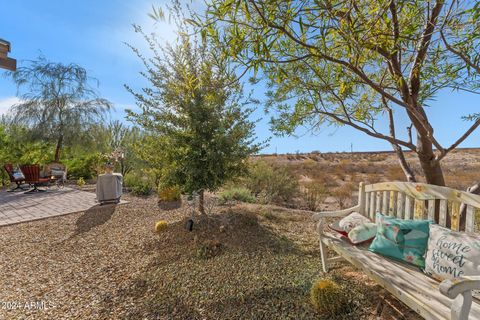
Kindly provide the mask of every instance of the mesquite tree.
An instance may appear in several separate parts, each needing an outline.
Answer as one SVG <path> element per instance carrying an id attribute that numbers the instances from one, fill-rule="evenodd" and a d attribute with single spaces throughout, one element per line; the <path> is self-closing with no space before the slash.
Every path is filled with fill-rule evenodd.
<path id="1" fill-rule="evenodd" d="M 12 77 L 19 91 L 20 102 L 12 107 L 15 123 L 24 124 L 30 128 L 31 138 L 43 141 L 51 141 L 56 143 L 54 161 L 59 163 L 62 149 L 65 145 L 71 145 L 79 140 L 90 125 L 97 123 L 111 107 L 110 102 L 103 98 L 99 98 L 96 92 L 89 84 L 92 78 L 88 77 L 86 70 L 77 64 L 66 64 L 50 62 L 42 57 L 35 61 L 30 61 L 29 65 L 20 67 L 12 73 Z"/>
<path id="2" fill-rule="evenodd" d="M 440 161 L 467 138 L 480 124 L 479 118 L 474 115 L 466 119 L 473 121 L 469 129 L 458 136 L 450 146 L 441 146 L 426 112 L 427 103 L 442 90 L 453 89 L 479 93 L 479 73 L 473 71 L 478 67 L 479 33 L 478 4 L 469 0 L 465 2 L 386 0 L 307 0 L 301 1 L 209 0 L 205 15 L 200 15 L 191 23 L 203 26 L 202 35 L 223 46 L 225 55 L 233 57 L 239 65 L 268 80 L 268 109 L 276 111 L 272 119 L 273 130 L 280 134 L 291 134 L 300 125 L 308 125 L 317 130 L 325 122 L 352 127 L 370 136 L 388 141 L 394 149 L 409 181 L 416 180 L 403 154 L 404 148 L 417 154 L 425 180 L 431 184 L 446 185 Z M 396 120 L 403 113 L 412 123 L 402 136 L 395 126 Z M 380 121 L 388 121 L 389 130 L 382 132 L 376 124 Z"/>
<path id="3" fill-rule="evenodd" d="M 253 109 L 248 107 L 249 101 L 244 99 L 242 88 L 230 67 L 227 59 L 222 58 L 217 49 L 208 43 L 197 41 L 183 29 L 176 44 L 163 46 L 156 42 L 154 37 L 143 34 L 152 49 L 153 58 L 147 59 L 137 49 L 132 48 L 142 60 L 146 70 L 142 73 L 150 85 L 137 92 L 127 85 L 127 89 L 134 95 L 141 112 L 129 112 L 129 118 L 143 128 L 149 139 L 144 139 L 142 143 L 151 143 L 151 146 L 145 146 L 145 150 L 150 150 L 150 154 L 144 159 L 155 165 L 160 173 L 161 184 L 167 186 L 177 185 L 186 193 L 199 192 L 199 211 L 204 215 L 204 191 L 215 191 L 229 179 L 245 171 L 249 155 L 257 152 L 261 145 L 254 142 L 254 123 L 248 119 Z M 136 26 L 136 31 L 142 33 L 140 28 Z"/>

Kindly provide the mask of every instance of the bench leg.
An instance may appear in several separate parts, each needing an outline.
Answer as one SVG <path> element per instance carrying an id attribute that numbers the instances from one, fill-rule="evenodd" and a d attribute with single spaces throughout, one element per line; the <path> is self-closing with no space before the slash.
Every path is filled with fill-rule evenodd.
<path id="1" fill-rule="evenodd" d="M 458 295 L 454 300 L 451 307 L 451 320 L 468 320 L 469 316 L 469 314 L 472 302 L 472 291 L 468 290 Z"/>
<path id="2" fill-rule="evenodd" d="M 323 219 L 320 219 L 320 220 L 317 225 L 317 230 L 319 234 L 319 242 L 321 259 L 322 265 L 322 269 L 324 273 L 327 273 L 328 271 L 327 258 L 327 249 L 325 245 L 322 240 L 323 228 Z"/>

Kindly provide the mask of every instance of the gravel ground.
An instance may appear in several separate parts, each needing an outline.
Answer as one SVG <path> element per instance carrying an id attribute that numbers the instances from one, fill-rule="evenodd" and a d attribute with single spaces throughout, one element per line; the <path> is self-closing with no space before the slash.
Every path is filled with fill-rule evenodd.
<path id="1" fill-rule="evenodd" d="M 160 211 L 155 198 L 136 198 L 127 196 L 128 204 L 96 207 L 84 212 L 1 228 L 0 239 L 2 246 L 0 261 L 2 276 L 0 280 L 0 319 L 323 319 L 309 305 L 308 294 L 312 281 L 320 277 L 320 262 L 313 224 L 308 215 L 293 213 L 281 208 L 255 205 L 237 205 L 230 208 L 215 208 L 215 213 L 197 221 L 193 232 L 186 231 L 184 227 L 188 215 L 185 208 L 169 211 Z M 407 319 L 418 319 L 416 315 L 390 296 L 361 273 L 346 264 L 338 264 L 330 276 L 344 286 L 351 302 L 337 319 L 375 319 L 377 314 L 384 319 L 402 318 L 399 312 Z M 169 221 L 169 227 L 159 235 L 153 231 L 154 223 L 161 219 Z M 387 308 L 376 310 L 380 295 L 385 297 Z"/>

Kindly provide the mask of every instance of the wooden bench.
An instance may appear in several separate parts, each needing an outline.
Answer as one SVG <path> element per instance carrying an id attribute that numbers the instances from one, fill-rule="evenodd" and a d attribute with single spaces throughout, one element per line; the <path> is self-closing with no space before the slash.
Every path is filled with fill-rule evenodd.
<path id="1" fill-rule="evenodd" d="M 355 211 L 375 221 L 375 212 L 380 212 L 403 219 L 432 219 L 445 227 L 449 227 L 454 230 L 466 232 L 474 232 L 476 211 L 480 209 L 480 196 L 449 188 L 419 183 L 397 182 L 389 182 L 367 185 L 360 183 L 357 206 L 348 209 L 337 211 L 316 213 L 313 217 L 318 221 L 317 229 L 319 233 L 322 264 L 323 271 L 327 272 L 329 263 L 342 259 L 346 260 L 363 271 L 392 294 L 426 319 L 480 319 L 480 302 L 476 299 L 472 299 L 472 290 L 480 290 L 480 277 L 466 277 L 454 282 L 446 280 L 441 283 L 427 276 L 417 268 L 382 256 L 368 251 L 368 245 L 358 246 L 352 245 L 337 233 L 329 231 L 326 227 L 326 218 L 345 216 Z M 466 214 L 460 224 L 460 213 L 461 203 L 466 207 Z M 339 255 L 328 259 L 326 245 Z M 452 218 L 450 223 L 448 212 Z"/>

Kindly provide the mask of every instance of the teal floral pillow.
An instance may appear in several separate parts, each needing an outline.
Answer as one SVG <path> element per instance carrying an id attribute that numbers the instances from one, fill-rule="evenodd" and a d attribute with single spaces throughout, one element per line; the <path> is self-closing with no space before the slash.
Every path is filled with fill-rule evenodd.
<path id="1" fill-rule="evenodd" d="M 425 268 L 425 252 L 427 247 L 429 234 L 429 227 L 432 221 L 428 220 L 404 220 L 386 216 L 378 212 L 376 216 L 377 226 L 377 233 L 375 238 L 369 248 L 369 250 L 376 253 L 412 264 L 421 268 Z"/>

